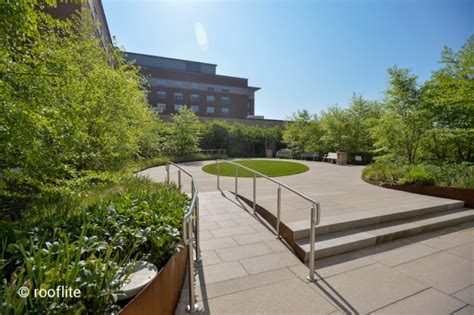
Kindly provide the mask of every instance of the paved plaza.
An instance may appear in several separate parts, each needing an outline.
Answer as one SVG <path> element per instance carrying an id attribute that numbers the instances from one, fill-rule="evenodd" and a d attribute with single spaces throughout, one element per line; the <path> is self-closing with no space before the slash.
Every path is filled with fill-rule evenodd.
<path id="1" fill-rule="evenodd" d="M 308 282 L 308 265 L 301 262 L 285 242 L 277 239 L 273 228 L 259 216 L 253 215 L 252 209 L 229 192 L 234 190 L 234 178 L 221 177 L 221 191 L 216 190 L 216 176 L 201 172 L 201 167 L 208 162 L 183 163 L 185 168 L 195 176 L 200 192 L 200 209 L 202 262 L 198 263 L 195 274 L 197 299 L 202 314 L 367 314 L 474 314 L 474 222 L 472 221 L 322 259 L 316 261 L 317 282 Z M 349 218 L 368 213 L 374 214 L 413 208 L 444 206 L 451 204 L 452 200 L 407 193 L 378 187 L 365 183 L 360 179 L 361 167 L 350 166 L 344 167 L 318 162 L 303 162 L 311 167 L 307 173 L 277 178 L 282 182 L 321 201 L 323 214 L 322 223 L 344 217 Z M 291 195 L 283 194 L 283 221 L 289 224 L 308 220 L 309 208 Z M 276 185 L 258 178 L 257 203 L 272 211 L 276 208 Z M 162 181 L 167 177 L 163 166 L 141 172 L 155 180 Z M 248 197 L 252 196 L 252 179 L 239 179 L 239 193 Z M 185 285 L 176 313 L 185 314 L 185 306 L 188 302 L 188 290 Z M 182 175 L 183 189 L 189 190 L 189 180 Z M 171 179 L 177 180 L 176 170 L 171 170 Z"/>
<path id="2" fill-rule="evenodd" d="M 252 209 L 236 200 L 230 193 L 201 193 L 201 234 L 202 262 L 197 264 L 196 277 L 196 292 L 201 314 L 328 314 L 365 313 L 390 314 L 473 314 L 474 294 L 474 223 L 467 223 L 353 252 L 316 261 L 317 281 L 313 283 L 307 280 L 308 266 L 300 261 L 284 243 L 275 239 L 274 231 L 252 214 Z M 188 290 L 184 288 L 182 294 L 181 301 L 177 308 L 177 314 L 186 314 L 185 306 L 188 301 Z"/>
<path id="3" fill-rule="evenodd" d="M 366 213 L 383 211 L 388 212 L 406 210 L 412 207 L 438 205 L 452 202 L 452 200 L 398 191 L 375 186 L 364 182 L 361 178 L 361 172 L 364 166 L 339 166 L 334 164 L 308 161 L 296 161 L 309 166 L 309 171 L 299 174 L 274 178 L 310 197 L 319 201 L 322 208 L 322 224 L 327 220 L 334 220 L 341 215 L 346 217 L 350 215 L 356 217 Z M 282 193 L 282 222 L 288 223 L 309 220 L 311 204 L 283 188 Z M 179 164 L 195 176 L 200 192 L 213 192 L 217 190 L 216 176 L 201 171 L 203 166 L 214 161 L 198 161 Z M 272 212 L 276 214 L 277 196 L 277 185 L 265 179 L 257 179 L 257 203 Z M 253 178 L 239 178 L 239 193 L 249 199 L 253 198 Z M 147 169 L 140 173 L 158 181 L 163 181 L 166 177 L 165 166 Z M 224 191 L 234 191 L 234 177 L 224 177 L 220 176 L 220 188 Z M 176 180 L 178 171 L 174 168 L 170 168 L 171 179 Z M 183 183 L 187 183 L 189 179 L 182 176 Z M 184 188 L 189 191 L 190 185 L 184 184 Z"/>

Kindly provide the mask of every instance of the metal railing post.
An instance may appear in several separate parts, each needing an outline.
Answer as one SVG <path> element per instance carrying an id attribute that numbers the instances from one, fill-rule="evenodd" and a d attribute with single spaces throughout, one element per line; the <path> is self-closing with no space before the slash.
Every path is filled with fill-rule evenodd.
<path id="1" fill-rule="evenodd" d="M 216 159 L 215 164 L 217 172 L 217 189 L 220 190 L 220 167 L 218 162 Z"/>
<path id="2" fill-rule="evenodd" d="M 281 186 L 279 185 L 277 189 L 277 214 L 276 231 L 277 237 L 275 238 L 279 239 L 280 237 L 280 229 L 281 211 Z"/>
<path id="3" fill-rule="evenodd" d="M 170 175 L 169 164 L 168 164 L 165 166 L 167 174 L 166 181 L 166 183 L 169 184 L 170 182 Z"/>
<path id="4" fill-rule="evenodd" d="M 316 213 L 316 209 L 315 204 L 313 204 L 311 210 L 310 232 L 310 242 L 309 263 L 309 275 L 308 280 L 313 282 L 316 281 L 315 276 L 315 235 Z"/>
<path id="5" fill-rule="evenodd" d="M 235 183 L 235 196 L 237 199 L 238 191 L 238 167 L 236 167 Z"/>
<path id="6" fill-rule="evenodd" d="M 255 216 L 256 213 L 256 175 L 254 172 L 253 177 L 253 210 Z"/>
<path id="7" fill-rule="evenodd" d="M 196 197 L 195 210 L 195 242 L 196 258 L 195 262 L 199 262 L 202 260 L 201 255 L 200 244 L 200 240 L 199 221 L 199 197 Z"/>
<path id="8" fill-rule="evenodd" d="M 178 169 L 178 186 L 181 190 L 181 170 Z"/>
<path id="9" fill-rule="evenodd" d="M 198 305 L 195 301 L 194 274 L 193 248 L 192 229 L 192 221 L 188 219 L 187 223 L 187 245 L 188 264 L 189 284 L 188 282 L 189 288 L 189 300 L 190 304 L 185 308 L 189 312 L 196 312 L 198 309 Z"/>

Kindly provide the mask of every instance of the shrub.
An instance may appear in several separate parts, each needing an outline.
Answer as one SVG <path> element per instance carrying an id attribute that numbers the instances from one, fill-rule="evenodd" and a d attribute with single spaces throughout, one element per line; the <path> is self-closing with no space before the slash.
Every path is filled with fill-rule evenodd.
<path id="1" fill-rule="evenodd" d="M 425 163 L 415 164 L 399 164 L 387 161 L 383 161 L 372 164 L 364 168 L 362 174 L 363 178 L 380 183 L 431 186 L 466 188 L 474 188 L 474 164 L 468 163 L 452 163 L 430 164 Z"/>
<path id="2" fill-rule="evenodd" d="M 2 229 L 0 288 L 0 314 L 33 312 L 38 313 L 78 313 L 90 310 L 100 313 L 115 313 L 120 308 L 116 304 L 116 297 L 127 274 L 128 264 L 138 260 L 152 261 L 160 269 L 174 253 L 179 250 L 183 214 L 189 205 L 190 199 L 174 185 L 159 184 L 143 178 L 132 177 L 122 181 L 118 184 L 104 186 L 85 200 L 80 194 L 60 194 L 56 191 L 48 200 L 47 195 L 29 211 L 25 215 L 22 221 L 12 224 L 0 221 Z M 62 285 L 81 289 L 80 299 L 22 299 L 16 294 L 19 287 L 26 286 L 32 290 L 42 288 L 48 289 Z M 102 192 L 100 199 L 95 196 Z"/>

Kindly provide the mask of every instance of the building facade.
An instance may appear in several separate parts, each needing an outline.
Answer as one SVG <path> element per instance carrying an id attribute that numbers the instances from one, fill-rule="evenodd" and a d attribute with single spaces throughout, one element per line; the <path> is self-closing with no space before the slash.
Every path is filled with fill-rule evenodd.
<path id="1" fill-rule="evenodd" d="M 111 47 L 113 43 L 108 26 L 105 14 L 101 0 L 89 0 L 82 2 L 58 2 L 56 8 L 48 10 L 52 17 L 64 20 L 70 19 L 73 15 L 80 12 L 81 8 L 85 8 L 89 10 L 92 14 L 92 18 L 97 22 L 97 29 L 95 33 L 96 36 L 101 39 L 102 45 L 106 48 Z"/>
<path id="2" fill-rule="evenodd" d="M 248 79 L 215 74 L 217 65 L 198 62 L 126 52 L 126 58 L 141 67 L 141 73 L 149 78 L 149 90 L 148 99 L 151 108 L 163 115 L 168 115 L 179 112 L 182 107 L 186 106 L 193 110 L 198 116 L 207 117 L 237 118 L 244 119 L 255 115 L 255 92 L 260 88 L 248 86 Z"/>

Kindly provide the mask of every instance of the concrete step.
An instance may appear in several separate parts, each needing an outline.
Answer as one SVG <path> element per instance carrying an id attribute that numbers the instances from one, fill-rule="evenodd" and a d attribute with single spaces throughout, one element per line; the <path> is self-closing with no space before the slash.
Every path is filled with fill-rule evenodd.
<path id="1" fill-rule="evenodd" d="M 463 201 L 445 199 L 436 200 L 427 203 L 426 201 L 403 206 L 394 205 L 393 207 L 382 208 L 350 213 L 347 214 L 324 217 L 324 208 L 323 211 L 323 217 L 320 224 L 316 228 L 317 235 L 323 235 L 381 223 L 410 218 L 428 214 L 440 212 L 448 210 L 461 208 L 465 205 Z M 309 238 L 309 231 L 310 223 L 310 219 L 286 223 L 286 225 L 292 232 L 292 239 L 295 241 L 301 239 Z"/>
<path id="2" fill-rule="evenodd" d="M 315 250 L 315 258 L 319 259 L 376 245 L 377 244 L 394 240 L 400 238 L 414 235 L 469 221 L 474 220 L 474 209 L 466 208 L 458 208 L 460 209 L 448 210 L 427 214 L 411 218 L 383 223 L 321 235 L 316 234 Z M 309 260 L 309 238 L 295 241 L 295 252 L 300 258 L 306 262 Z"/>

